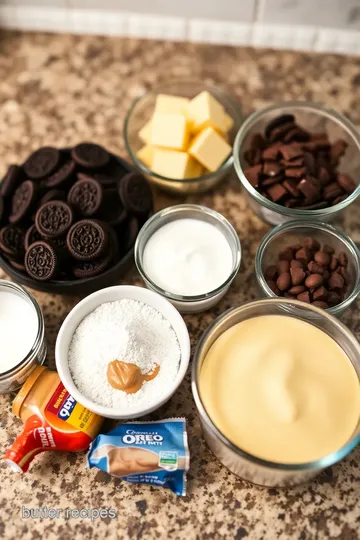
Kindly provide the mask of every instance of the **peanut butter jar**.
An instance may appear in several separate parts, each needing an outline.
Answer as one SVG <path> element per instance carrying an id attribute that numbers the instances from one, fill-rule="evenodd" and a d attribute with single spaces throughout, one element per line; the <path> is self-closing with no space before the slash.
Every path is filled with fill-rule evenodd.
<path id="1" fill-rule="evenodd" d="M 55 450 L 78 452 L 86 450 L 101 428 L 103 418 L 85 408 L 72 397 L 61 382 L 57 373 L 43 366 L 38 366 L 33 371 L 17 395 L 13 403 L 13 413 L 23 421 L 24 425 L 23 432 L 19 435 L 3 457 L 4 461 L 16 472 L 26 472 L 33 458 L 41 452 Z"/>

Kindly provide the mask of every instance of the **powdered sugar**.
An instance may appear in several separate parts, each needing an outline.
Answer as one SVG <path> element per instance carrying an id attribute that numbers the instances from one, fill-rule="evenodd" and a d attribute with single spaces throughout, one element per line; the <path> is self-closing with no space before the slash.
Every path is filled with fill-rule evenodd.
<path id="1" fill-rule="evenodd" d="M 69 350 L 69 368 L 75 384 L 82 394 L 98 404 L 108 407 L 127 409 L 133 406 L 141 406 L 148 407 L 164 394 L 174 380 L 179 369 L 180 357 L 180 347 L 175 333 L 169 322 L 155 309 L 141 302 L 130 299 L 124 299 L 116 301 L 104 303 L 84 318 L 74 333 Z M 160 365 L 159 374 L 152 380 L 144 383 L 138 392 L 131 394 L 113 388 L 108 382 L 106 373 L 109 362 L 118 360 L 135 364 L 145 373 L 149 372 L 156 364 Z"/>

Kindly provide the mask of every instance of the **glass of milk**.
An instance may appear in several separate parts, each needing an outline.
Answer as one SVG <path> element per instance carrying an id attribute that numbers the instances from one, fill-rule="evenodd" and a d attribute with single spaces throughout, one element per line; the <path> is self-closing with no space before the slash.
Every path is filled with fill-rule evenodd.
<path id="1" fill-rule="evenodd" d="M 25 381 L 36 365 L 41 365 L 45 361 L 47 349 L 45 338 L 45 328 L 43 315 L 38 304 L 32 295 L 19 285 L 5 280 L 0 280 L 0 394 L 8 393 L 17 390 Z"/>

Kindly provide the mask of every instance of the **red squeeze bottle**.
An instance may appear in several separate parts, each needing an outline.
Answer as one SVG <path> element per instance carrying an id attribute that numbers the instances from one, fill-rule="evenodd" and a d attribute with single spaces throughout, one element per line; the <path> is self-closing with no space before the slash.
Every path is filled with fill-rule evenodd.
<path id="1" fill-rule="evenodd" d="M 14 471 L 26 472 L 33 458 L 41 452 L 55 450 L 77 452 L 86 450 L 101 428 L 104 419 L 78 403 L 69 393 L 60 381 L 59 375 L 43 366 L 38 366 L 33 371 L 20 390 L 13 403 L 13 413 L 23 421 L 24 425 L 23 431 L 17 438 L 2 458 Z"/>

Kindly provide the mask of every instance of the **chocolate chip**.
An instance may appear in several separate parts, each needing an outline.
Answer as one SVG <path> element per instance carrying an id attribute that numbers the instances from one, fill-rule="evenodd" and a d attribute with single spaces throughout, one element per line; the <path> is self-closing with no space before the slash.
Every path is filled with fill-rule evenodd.
<path id="1" fill-rule="evenodd" d="M 250 141 L 250 145 L 252 149 L 262 149 L 266 146 L 264 138 L 260 133 L 257 133 L 252 136 Z"/>
<path id="2" fill-rule="evenodd" d="M 313 204 L 302 204 L 298 207 L 304 210 L 314 210 L 326 208 L 328 205 L 329 204 L 325 201 L 321 201 Z"/>
<path id="3" fill-rule="evenodd" d="M 276 268 L 279 275 L 283 273 L 289 272 L 290 268 L 290 262 L 287 260 L 279 260 L 276 265 Z"/>
<path id="4" fill-rule="evenodd" d="M 279 259 L 282 260 L 290 261 L 293 259 L 294 255 L 294 251 L 292 247 L 288 247 L 286 248 L 281 250 L 279 254 Z"/>
<path id="5" fill-rule="evenodd" d="M 340 252 L 338 255 L 338 260 L 340 265 L 346 267 L 348 264 L 348 258 L 345 252 Z"/>
<path id="6" fill-rule="evenodd" d="M 304 154 L 300 146 L 296 145 L 284 145 L 280 147 L 280 151 L 284 159 L 288 161 L 298 158 L 304 155 Z"/>
<path id="7" fill-rule="evenodd" d="M 322 186 L 325 186 L 329 184 L 331 180 L 331 177 L 328 171 L 325 167 L 320 167 L 319 170 L 317 177 L 319 181 Z"/>
<path id="8" fill-rule="evenodd" d="M 276 281 L 277 277 L 277 269 L 275 265 L 270 265 L 272 266 L 267 267 L 264 273 L 264 276 L 266 280 Z"/>
<path id="9" fill-rule="evenodd" d="M 305 237 L 303 241 L 303 246 L 314 252 L 319 250 L 320 248 L 320 244 L 315 238 L 311 237 Z"/>
<path id="10" fill-rule="evenodd" d="M 285 272 L 281 274 L 280 274 L 276 282 L 276 284 L 280 291 L 285 291 L 290 288 L 291 282 L 291 277 L 289 272 Z"/>
<path id="11" fill-rule="evenodd" d="M 345 284 L 349 283 L 350 279 L 349 277 L 349 273 L 347 271 L 345 267 L 342 266 L 337 269 L 337 270 L 339 274 L 343 277 Z"/>
<path id="12" fill-rule="evenodd" d="M 297 299 L 306 303 L 310 303 L 311 301 L 310 297 L 310 293 L 308 291 L 304 291 L 306 292 L 300 293 L 297 297 Z"/>
<path id="13" fill-rule="evenodd" d="M 314 258 L 316 262 L 322 265 L 329 265 L 331 261 L 331 256 L 327 253 L 323 251 L 319 250 L 314 254 Z"/>
<path id="14" fill-rule="evenodd" d="M 282 170 L 282 168 L 277 162 L 273 161 L 266 161 L 263 166 L 263 173 L 264 175 L 274 177 L 278 175 Z"/>
<path id="15" fill-rule="evenodd" d="M 341 297 L 337 292 L 333 291 L 331 292 L 329 292 L 327 299 L 328 304 L 331 306 L 338 305 L 341 301 Z"/>
<path id="16" fill-rule="evenodd" d="M 286 196 L 287 192 L 285 188 L 280 184 L 276 184 L 272 186 L 270 186 L 267 190 L 267 192 L 270 197 L 272 201 L 277 203 Z"/>
<path id="17" fill-rule="evenodd" d="M 289 132 L 292 132 L 295 128 L 296 130 L 296 126 L 292 121 L 291 123 L 287 123 L 277 127 L 273 129 L 269 137 L 269 141 L 272 142 L 276 142 L 280 140 L 285 140 Z"/>
<path id="18" fill-rule="evenodd" d="M 332 161 L 336 163 L 337 163 L 340 158 L 344 155 L 348 145 L 346 141 L 342 139 L 337 139 L 331 146 L 331 153 Z"/>
<path id="19" fill-rule="evenodd" d="M 281 125 L 286 124 L 292 123 L 296 120 L 295 119 L 294 115 L 290 114 L 284 114 L 276 117 L 268 123 L 265 129 L 265 136 L 268 138 L 271 134 L 272 131 L 277 127 Z"/>
<path id="20" fill-rule="evenodd" d="M 288 293 L 294 296 L 297 296 L 306 290 L 306 287 L 303 285 L 292 286 L 288 291 Z"/>
<path id="21" fill-rule="evenodd" d="M 337 272 L 333 272 L 330 276 L 328 283 L 329 288 L 330 290 L 339 289 L 339 290 L 343 288 L 344 286 L 344 280 L 342 276 L 338 273 Z"/>
<path id="22" fill-rule="evenodd" d="M 275 160 L 275 162 L 278 158 L 280 153 L 280 147 L 282 146 L 277 143 L 276 143 L 272 145 L 271 145 L 265 150 L 262 153 L 262 157 L 264 161 L 271 160 L 269 161 Z"/>
<path id="23" fill-rule="evenodd" d="M 335 251 L 335 249 L 331 246 L 327 244 L 324 244 L 323 248 L 322 248 L 324 252 L 329 253 L 327 254 L 333 255 Z"/>
<path id="24" fill-rule="evenodd" d="M 315 290 L 313 294 L 313 299 L 316 300 L 322 301 L 327 300 L 329 294 L 327 290 L 324 286 L 321 286 Z"/>
<path id="25" fill-rule="evenodd" d="M 269 177 L 264 180 L 261 181 L 261 186 L 264 187 L 270 186 L 281 182 L 284 179 L 283 174 L 280 173 L 280 174 L 274 177 L 269 176 Z"/>
<path id="26" fill-rule="evenodd" d="M 307 264 L 311 259 L 311 252 L 308 248 L 304 247 L 297 251 L 295 256 L 297 260 L 299 260 Z"/>
<path id="27" fill-rule="evenodd" d="M 306 277 L 306 275 L 305 271 L 301 268 L 290 268 L 291 281 L 293 286 L 294 286 L 302 284 Z"/>
<path id="28" fill-rule="evenodd" d="M 306 174 L 306 170 L 305 167 L 294 167 L 292 168 L 286 168 L 285 171 L 285 176 L 288 178 L 296 178 L 300 179 L 301 178 Z"/>
<path id="29" fill-rule="evenodd" d="M 343 194 L 343 190 L 342 189 L 335 181 L 324 187 L 323 193 L 324 199 L 327 201 L 335 198 Z"/>
<path id="30" fill-rule="evenodd" d="M 330 306 L 329 305 L 328 303 L 324 301 L 316 300 L 317 301 L 313 301 L 312 304 L 313 305 L 322 309 L 326 309 Z"/>
<path id="31" fill-rule="evenodd" d="M 303 269 L 304 267 L 304 266 L 303 262 L 299 260 L 293 259 L 290 263 L 290 268 L 299 268 Z"/>
<path id="32" fill-rule="evenodd" d="M 317 273 L 321 275 L 323 275 L 325 268 L 324 266 L 314 261 L 310 261 L 307 266 L 308 270 L 312 273 L 316 274 Z"/>
<path id="33" fill-rule="evenodd" d="M 303 178 L 299 183 L 297 187 L 303 194 L 308 202 L 313 202 L 318 198 L 320 194 L 320 190 L 319 187 L 313 179 L 309 177 L 305 178 Z"/>
<path id="34" fill-rule="evenodd" d="M 278 296 L 280 293 L 280 291 L 275 281 L 270 280 L 266 282 L 269 287 L 274 293 L 274 294 Z"/>
<path id="35" fill-rule="evenodd" d="M 320 287 L 323 283 L 323 277 L 319 274 L 311 274 L 306 278 L 305 282 L 305 286 L 311 289 L 311 288 L 315 288 Z"/>
<path id="36" fill-rule="evenodd" d="M 341 188 L 345 191 L 350 194 L 351 193 L 355 190 L 356 186 L 355 182 L 353 180 L 349 175 L 345 174 L 338 174 L 337 177 L 337 182 Z"/>
<path id="37" fill-rule="evenodd" d="M 262 165 L 260 164 L 249 168 L 245 169 L 244 173 L 247 179 L 254 188 L 257 188 L 259 184 L 259 179 L 262 169 Z"/>
<path id="38" fill-rule="evenodd" d="M 334 199 L 331 203 L 331 206 L 336 206 L 334 205 L 338 204 L 346 199 L 348 195 L 346 194 L 339 196 Z"/>
<path id="39" fill-rule="evenodd" d="M 329 266 L 332 271 L 336 270 L 336 267 L 337 269 L 339 263 L 338 259 L 334 256 L 332 256 L 331 261 Z"/>

